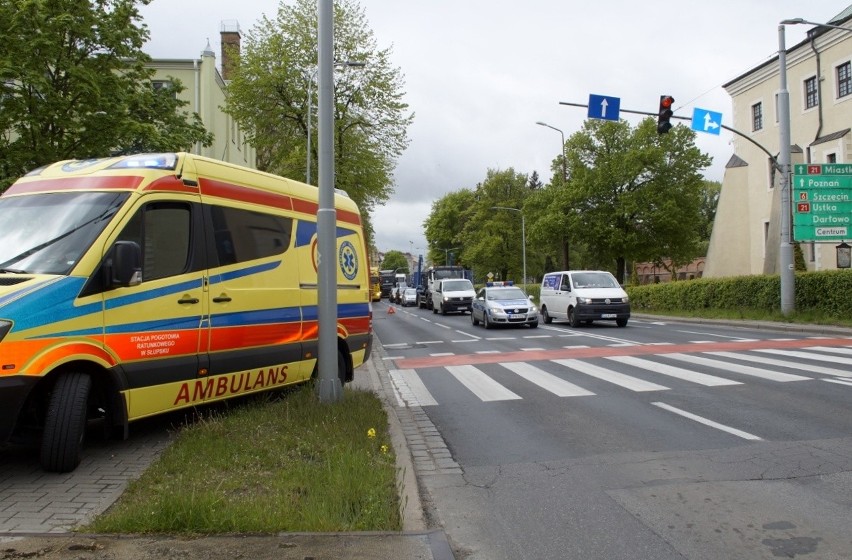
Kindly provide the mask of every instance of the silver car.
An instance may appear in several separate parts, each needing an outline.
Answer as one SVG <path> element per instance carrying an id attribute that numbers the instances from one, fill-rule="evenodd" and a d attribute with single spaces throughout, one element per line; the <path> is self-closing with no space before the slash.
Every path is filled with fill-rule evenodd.
<path id="1" fill-rule="evenodd" d="M 486 329 L 499 325 L 527 325 L 531 328 L 537 328 L 539 321 L 538 310 L 529 297 L 519 288 L 507 282 L 496 285 L 487 284 L 486 287 L 480 289 L 472 303 L 471 320 L 474 326 L 482 322 Z"/>
<path id="2" fill-rule="evenodd" d="M 405 307 L 410 305 L 415 306 L 417 305 L 417 290 L 414 288 L 406 288 L 403 293 L 401 297 L 401 305 Z"/>

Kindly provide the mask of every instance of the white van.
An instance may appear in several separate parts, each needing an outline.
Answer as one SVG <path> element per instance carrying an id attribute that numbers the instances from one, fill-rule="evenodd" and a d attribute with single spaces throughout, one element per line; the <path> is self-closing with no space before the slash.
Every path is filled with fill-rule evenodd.
<path id="1" fill-rule="evenodd" d="M 444 315 L 449 312 L 460 312 L 462 313 L 471 311 L 473 300 L 476 294 L 474 287 L 470 280 L 461 278 L 439 280 L 432 294 L 433 302 L 432 310 L 434 314 L 439 312 Z"/>
<path id="2" fill-rule="evenodd" d="M 555 318 L 568 320 L 572 327 L 578 327 L 581 323 L 590 324 L 596 320 L 614 320 L 619 327 L 626 326 L 631 313 L 628 296 L 611 273 L 604 271 L 577 270 L 547 273 L 542 280 L 540 296 L 540 311 L 543 321 L 548 324 Z"/>

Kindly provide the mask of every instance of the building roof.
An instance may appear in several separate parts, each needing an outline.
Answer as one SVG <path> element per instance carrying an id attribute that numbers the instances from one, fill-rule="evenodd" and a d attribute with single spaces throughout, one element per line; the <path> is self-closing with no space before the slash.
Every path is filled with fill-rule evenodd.
<path id="1" fill-rule="evenodd" d="M 812 146 L 831 141 L 839 139 L 847 135 L 852 129 L 846 127 L 846 129 L 834 132 L 827 135 L 822 136 L 814 140 L 809 146 Z"/>
<path id="2" fill-rule="evenodd" d="M 808 31 L 807 38 L 803 40 L 791 47 L 787 48 L 787 54 L 809 44 L 813 38 L 820 36 L 832 30 L 830 27 L 818 26 Z M 772 64 L 778 64 L 778 56 L 777 55 L 761 64 L 747 71 L 724 84 L 722 87 L 726 89 L 731 85 L 756 71 Z M 827 23 L 833 25 L 840 25 L 852 19 L 852 3 L 848 7 L 832 18 Z"/>

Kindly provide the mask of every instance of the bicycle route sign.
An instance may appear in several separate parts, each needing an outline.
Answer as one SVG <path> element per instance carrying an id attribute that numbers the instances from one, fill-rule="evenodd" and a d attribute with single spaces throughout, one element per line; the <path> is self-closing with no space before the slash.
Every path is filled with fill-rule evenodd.
<path id="1" fill-rule="evenodd" d="M 793 236 L 796 241 L 813 242 L 827 242 L 852 240 L 852 164 L 795 164 L 792 181 L 793 185 Z"/>

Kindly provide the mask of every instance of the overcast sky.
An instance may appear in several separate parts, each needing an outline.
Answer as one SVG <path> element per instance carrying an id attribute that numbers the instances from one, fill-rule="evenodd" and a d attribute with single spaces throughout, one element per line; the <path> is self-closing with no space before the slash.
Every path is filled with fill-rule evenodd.
<path id="1" fill-rule="evenodd" d="M 551 163 L 561 150 L 559 132 L 535 124 L 539 120 L 563 131 L 566 139 L 580 129 L 588 110 L 558 104 L 562 101 L 587 105 L 590 93 L 620 98 L 621 109 L 656 112 L 660 94 L 673 95 L 676 115 L 691 117 L 695 106 L 724 114 L 722 124 L 731 125 L 731 102 L 721 85 L 778 54 L 778 22 L 789 17 L 824 23 L 850 5 L 846 0 L 703 0 L 605 0 L 601 1 L 531 0 L 359 0 L 380 48 L 392 48 L 392 61 L 405 75 L 405 99 L 416 116 L 409 130 L 410 146 L 399 160 L 395 174 L 395 193 L 385 207 L 373 213 L 378 250 L 423 253 L 426 243 L 422 225 L 436 199 L 461 188 L 474 188 L 490 169 L 539 174 L 543 182 L 549 182 Z M 263 14 L 274 17 L 280 2 L 273 0 L 154 0 L 140 10 L 152 36 L 145 50 L 154 58 L 198 58 L 209 40 L 220 62 L 219 30 L 222 21 L 238 21 L 245 38 Z M 720 136 L 698 133 L 697 146 L 713 157 L 713 165 L 704 172 L 708 179 L 722 181 L 724 166 L 732 154 L 731 133 L 723 130 Z M 786 43 L 788 48 L 803 39 L 810 25 L 786 26 Z M 642 116 L 621 113 L 634 126 Z"/>

